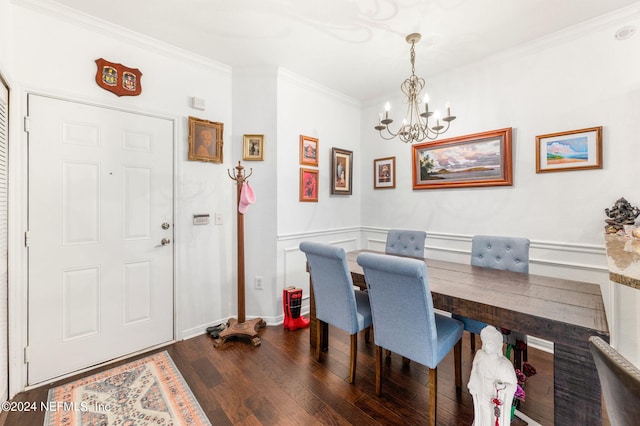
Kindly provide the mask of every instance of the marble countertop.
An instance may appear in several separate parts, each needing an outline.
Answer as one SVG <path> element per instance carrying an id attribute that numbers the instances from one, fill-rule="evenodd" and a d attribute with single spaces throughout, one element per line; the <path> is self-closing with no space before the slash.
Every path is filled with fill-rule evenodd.
<path id="1" fill-rule="evenodd" d="M 610 280 L 633 288 L 640 289 L 640 239 L 636 239 L 625 236 L 621 236 L 614 234 L 605 234 L 605 240 Z"/>

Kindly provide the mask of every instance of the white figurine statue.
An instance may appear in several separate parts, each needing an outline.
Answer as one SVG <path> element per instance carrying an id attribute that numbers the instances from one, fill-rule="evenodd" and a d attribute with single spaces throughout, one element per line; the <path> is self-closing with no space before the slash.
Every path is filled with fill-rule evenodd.
<path id="1" fill-rule="evenodd" d="M 474 358 L 468 386 L 469 392 L 473 396 L 474 406 L 474 426 L 482 426 L 509 425 L 511 407 L 517 386 L 517 379 L 513 365 L 503 354 L 502 350 L 503 340 L 502 333 L 492 326 L 487 326 L 481 331 L 482 349 L 477 352 Z"/>

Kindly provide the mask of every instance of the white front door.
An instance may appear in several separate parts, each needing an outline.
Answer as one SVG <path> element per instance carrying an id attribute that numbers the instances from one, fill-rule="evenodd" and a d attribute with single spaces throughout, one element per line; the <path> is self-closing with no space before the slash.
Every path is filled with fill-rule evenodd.
<path id="1" fill-rule="evenodd" d="M 165 342 L 173 339 L 173 126 L 171 120 L 30 94 L 28 98 L 29 201 L 27 246 L 29 267 L 28 292 L 28 384 L 34 384 Z"/>

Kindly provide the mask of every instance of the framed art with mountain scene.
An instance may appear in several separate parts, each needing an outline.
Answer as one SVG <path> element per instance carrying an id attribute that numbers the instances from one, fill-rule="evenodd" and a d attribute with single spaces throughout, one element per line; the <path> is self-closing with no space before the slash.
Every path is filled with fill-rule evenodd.
<path id="1" fill-rule="evenodd" d="M 439 141 L 412 145 L 413 155 L 413 189 L 432 189 L 466 187 L 501 186 L 512 186 L 512 127 L 497 130 L 456 137 Z"/>
<path id="2" fill-rule="evenodd" d="M 602 169 L 602 126 L 536 136 L 536 173 L 591 169 Z"/>

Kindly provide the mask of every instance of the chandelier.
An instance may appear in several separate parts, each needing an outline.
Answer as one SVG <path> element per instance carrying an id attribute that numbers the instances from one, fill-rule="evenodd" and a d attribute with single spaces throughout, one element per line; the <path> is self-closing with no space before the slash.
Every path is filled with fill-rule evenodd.
<path id="1" fill-rule="evenodd" d="M 404 101 L 407 105 L 407 112 L 400 127 L 396 133 L 389 129 L 389 125 L 394 121 L 389 117 L 390 103 L 386 102 L 384 119 L 380 114 L 379 123 L 374 128 L 379 131 L 381 138 L 388 140 L 398 137 L 402 141 L 406 143 L 421 142 L 425 140 L 434 140 L 449 129 L 450 124 L 456 117 L 451 115 L 450 104 L 446 104 L 447 116 L 441 118 L 438 112 L 429 111 L 428 98 L 427 92 L 421 97 L 421 92 L 425 85 L 425 81 L 415 75 L 415 53 L 414 46 L 421 38 L 420 33 L 411 33 L 406 38 L 407 43 L 411 44 L 410 52 L 411 76 L 404 81 L 400 87 L 405 96 Z M 435 124 L 429 128 L 429 121 L 430 117 Z M 420 107 L 424 102 L 424 112 L 420 112 Z M 386 129 L 386 133 L 382 132 Z"/>

